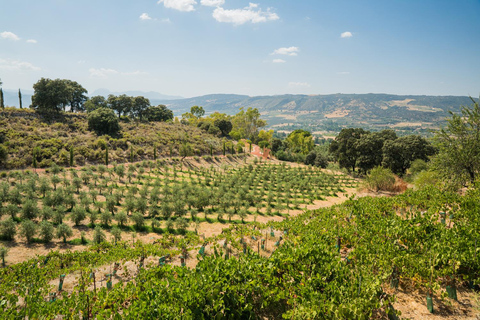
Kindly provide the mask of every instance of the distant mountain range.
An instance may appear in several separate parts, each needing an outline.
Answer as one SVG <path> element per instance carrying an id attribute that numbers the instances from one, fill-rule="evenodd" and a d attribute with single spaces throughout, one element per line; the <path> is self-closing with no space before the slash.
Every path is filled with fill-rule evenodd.
<path id="1" fill-rule="evenodd" d="M 248 108 L 258 108 L 262 115 L 268 122 L 270 128 L 288 131 L 300 128 L 321 132 L 337 132 L 344 127 L 362 127 L 368 129 L 394 128 L 398 130 L 417 131 L 425 131 L 437 128 L 443 123 L 448 115 L 448 111 L 459 112 L 461 106 L 471 105 L 470 97 L 463 96 L 437 96 L 415 95 L 370 94 L 287 95 L 265 96 L 253 96 L 230 94 L 213 94 L 190 98 L 183 98 L 161 94 L 157 92 L 130 91 L 124 92 L 112 92 L 107 89 L 97 89 L 90 96 L 100 95 L 104 96 L 126 94 L 130 96 L 143 96 L 149 99 L 152 105 L 165 104 L 178 116 L 187 111 L 194 105 L 202 106 L 208 114 L 216 111 L 229 114 L 236 114 L 241 107 Z M 9 106 L 18 106 L 18 91 L 12 90 L 4 90 L 5 104 Z M 31 97 L 33 91 L 22 91 L 24 108 L 31 104 Z"/>
<path id="2" fill-rule="evenodd" d="M 259 96 L 253 97 L 231 94 L 214 94 L 194 98 L 164 101 L 160 101 L 169 107 L 177 115 L 189 110 L 191 106 L 196 105 L 203 106 L 207 114 L 217 111 L 229 114 L 234 114 L 238 112 L 240 107 L 249 108 L 258 108 L 262 115 L 268 122 L 270 128 L 287 131 L 302 128 L 323 134 L 327 132 L 338 132 L 344 127 L 362 127 L 367 129 L 376 130 L 391 128 L 408 133 L 415 132 L 422 132 L 427 134 L 429 130 L 438 128 L 445 120 L 448 115 L 448 111 L 459 112 L 461 106 L 468 106 L 472 103 L 469 97 L 463 96 L 426 96 L 379 94 L 341 94 L 319 95 L 293 95 Z"/>
<path id="3" fill-rule="evenodd" d="M 183 99 L 183 97 L 166 95 L 157 92 L 149 91 L 150 92 L 136 91 L 114 92 L 104 88 L 101 88 L 96 90 L 89 94 L 91 96 L 96 96 L 98 95 L 106 97 L 110 94 L 117 95 L 125 94 L 128 96 L 142 96 L 149 99 L 150 100 L 170 100 Z"/>

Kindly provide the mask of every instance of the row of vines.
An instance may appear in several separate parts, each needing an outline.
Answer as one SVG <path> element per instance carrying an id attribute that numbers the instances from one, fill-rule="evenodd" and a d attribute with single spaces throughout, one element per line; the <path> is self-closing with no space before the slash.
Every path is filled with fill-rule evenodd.
<path id="1" fill-rule="evenodd" d="M 82 252 L 61 254 L 57 253 L 0 269 L 0 311 L 5 319 L 22 317 L 51 319 L 61 315 L 69 319 L 115 319 L 130 318 L 155 319 L 248 319 L 271 318 L 306 319 L 368 319 L 384 315 L 396 320 L 397 315 L 393 305 L 397 288 L 409 291 L 420 289 L 427 292 L 426 306 L 432 296 L 456 299 L 455 289 L 460 286 L 478 288 L 480 263 L 477 241 L 480 236 L 480 190 L 472 189 L 464 196 L 443 192 L 434 188 L 410 191 L 392 198 L 371 198 L 351 199 L 341 205 L 313 211 L 279 222 L 241 224 L 233 225 L 215 237 L 200 239 L 197 235 L 169 236 L 152 245 L 119 243 L 115 244 L 102 243 Z M 139 267 L 132 280 L 92 289 L 91 275 L 97 266 L 108 263 L 137 259 Z M 62 274 L 74 272 L 78 277 L 74 290 L 66 291 L 58 290 L 50 281 Z M 188 250 L 198 251 L 198 255 L 189 258 L 197 261 L 194 267 L 190 268 L 163 262 L 162 258 L 180 255 L 184 259 Z M 143 259 L 147 256 L 161 257 L 159 263 L 143 268 Z M 264 241 L 274 240 L 276 245 L 272 249 L 264 248 Z M 266 166 L 262 170 L 282 170 L 282 167 Z M 243 169 L 242 175 L 247 177 L 248 166 Z"/>

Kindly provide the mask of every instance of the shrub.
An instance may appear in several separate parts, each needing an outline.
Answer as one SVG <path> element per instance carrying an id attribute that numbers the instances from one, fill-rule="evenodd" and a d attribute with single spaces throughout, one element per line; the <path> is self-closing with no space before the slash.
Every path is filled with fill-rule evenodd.
<path id="1" fill-rule="evenodd" d="M 73 223 L 74 222 L 76 226 L 80 225 L 80 224 L 86 217 L 86 210 L 82 207 L 76 206 L 72 209 L 72 213 L 71 218 Z"/>
<path id="2" fill-rule="evenodd" d="M 112 228 L 111 233 L 114 238 L 115 242 L 120 241 L 121 239 L 121 232 L 120 228 L 119 228 L 115 226 L 115 227 Z"/>
<path id="3" fill-rule="evenodd" d="M 413 161 L 409 169 L 409 173 L 413 176 L 425 170 L 427 170 L 428 166 L 428 165 L 424 160 L 420 159 L 417 159 Z"/>
<path id="4" fill-rule="evenodd" d="M 393 173 L 388 169 L 381 167 L 377 167 L 372 169 L 368 175 L 365 181 L 365 186 L 370 189 L 374 190 L 376 192 L 381 191 L 390 191 L 394 189 L 396 179 Z"/>
<path id="5" fill-rule="evenodd" d="M 53 239 L 55 230 L 52 224 L 48 221 L 42 221 L 39 225 L 39 235 L 41 239 L 42 239 L 44 243 L 48 243 Z"/>
<path id="6" fill-rule="evenodd" d="M 132 222 L 134 222 L 136 229 L 139 230 L 144 227 L 144 217 L 141 213 L 137 212 L 136 212 L 132 214 L 131 218 Z"/>
<path id="7" fill-rule="evenodd" d="M 10 217 L 0 222 L 0 233 L 3 239 L 8 240 L 13 240 L 16 233 L 16 224 L 12 217 Z"/>
<path id="8" fill-rule="evenodd" d="M 35 223 L 33 221 L 29 220 L 25 220 L 21 223 L 21 227 L 20 229 L 22 236 L 26 237 L 27 243 L 31 243 L 31 242 L 37 231 L 37 227 Z"/>
<path id="9" fill-rule="evenodd" d="M 113 110 L 106 108 L 100 108 L 91 112 L 88 116 L 88 125 L 89 129 L 95 131 L 99 135 L 107 134 L 110 135 L 114 135 L 118 133 L 120 129 L 119 121 Z"/>
<path id="10" fill-rule="evenodd" d="M 123 227 L 128 221 L 128 217 L 126 213 L 124 211 L 120 211 L 120 212 L 116 214 L 115 219 L 118 223 L 119 225 Z"/>
<path id="11" fill-rule="evenodd" d="M 437 173 L 432 171 L 421 171 L 416 175 L 414 179 L 414 183 L 415 187 L 419 189 L 429 185 L 435 185 L 439 182 L 439 178 Z"/>
<path id="12" fill-rule="evenodd" d="M 63 238 L 63 242 L 66 243 L 66 238 L 72 236 L 73 233 L 71 228 L 67 225 L 62 223 L 63 224 L 58 225 L 56 234 L 57 238 Z"/>
<path id="13" fill-rule="evenodd" d="M 8 156 L 8 151 L 6 146 L 2 145 L 0 145 L 0 166 L 4 166 L 6 164 Z"/>
<path id="14" fill-rule="evenodd" d="M 309 165 L 314 165 L 317 155 L 315 151 L 313 149 L 305 158 L 304 164 Z"/>
<path id="15" fill-rule="evenodd" d="M 188 226 L 189 224 L 188 220 L 182 217 L 178 218 L 177 218 L 175 222 L 177 229 L 178 229 L 184 232 Z"/>
<path id="16" fill-rule="evenodd" d="M 5 267 L 5 259 L 7 255 L 8 251 L 9 250 L 5 247 L 1 246 L 0 249 L 0 257 L 2 260 L 2 267 Z"/>
<path id="17" fill-rule="evenodd" d="M 324 155 L 320 153 L 317 153 L 314 164 L 316 166 L 324 169 L 327 168 L 328 164 L 328 158 Z"/>
<path id="18" fill-rule="evenodd" d="M 96 226 L 94 230 L 93 238 L 93 242 L 96 244 L 98 244 L 104 242 L 106 238 L 105 234 L 102 229 L 98 226 Z"/>
<path id="19" fill-rule="evenodd" d="M 107 211 L 105 211 L 101 214 L 100 219 L 101 221 L 104 226 L 108 226 L 112 219 L 112 215 Z"/>

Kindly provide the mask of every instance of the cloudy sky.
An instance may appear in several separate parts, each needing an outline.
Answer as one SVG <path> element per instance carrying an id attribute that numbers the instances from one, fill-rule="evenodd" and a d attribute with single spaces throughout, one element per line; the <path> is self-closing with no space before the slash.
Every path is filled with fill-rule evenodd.
<path id="1" fill-rule="evenodd" d="M 91 92 L 102 87 L 114 91 L 140 90 L 187 97 L 213 93 L 233 93 L 253 95 L 268 95 L 290 93 L 320 94 L 337 93 L 371 93 L 454 95 L 480 95 L 480 1 L 476 0 L 380 0 L 376 1 L 310 0 L 192 0 L 14 0 L 0 0 L 0 75 L 5 89 L 29 89 L 41 77 L 76 80 Z"/>

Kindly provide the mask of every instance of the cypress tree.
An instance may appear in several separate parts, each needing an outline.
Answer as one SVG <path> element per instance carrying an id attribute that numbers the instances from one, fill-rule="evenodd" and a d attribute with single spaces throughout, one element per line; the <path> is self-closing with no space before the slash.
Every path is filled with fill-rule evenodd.
<path id="1" fill-rule="evenodd" d="M 37 153 L 35 147 L 33 150 L 33 162 L 32 164 L 35 169 L 37 168 Z"/>
<path id="2" fill-rule="evenodd" d="M 69 160 L 70 167 L 73 167 L 74 159 L 74 152 L 73 145 L 70 149 L 70 162 Z"/>
<path id="3" fill-rule="evenodd" d="M 20 88 L 18 92 L 19 101 L 19 105 L 20 109 L 24 108 L 22 106 L 22 96 Z"/>
<path id="4" fill-rule="evenodd" d="M 154 154 L 154 160 L 157 160 L 157 148 L 158 147 L 154 146 L 154 151 L 153 156 Z"/>
<path id="5" fill-rule="evenodd" d="M 109 150 L 108 149 L 108 144 L 106 145 L 105 156 L 105 164 L 107 167 L 109 163 L 108 154 Z"/>
<path id="6" fill-rule="evenodd" d="M 134 146 L 130 145 L 130 162 L 133 162 L 133 147 Z"/>
<path id="7" fill-rule="evenodd" d="M 4 101 L 4 97 L 2 88 L 0 88 L 0 106 L 3 110 L 5 108 Z"/>
<path id="8" fill-rule="evenodd" d="M 223 145 L 223 156 L 227 155 L 226 154 L 226 144 L 224 140 Z"/>
<path id="9" fill-rule="evenodd" d="M 234 146 L 233 142 L 231 148 L 231 153 L 234 154 L 235 154 Z"/>

